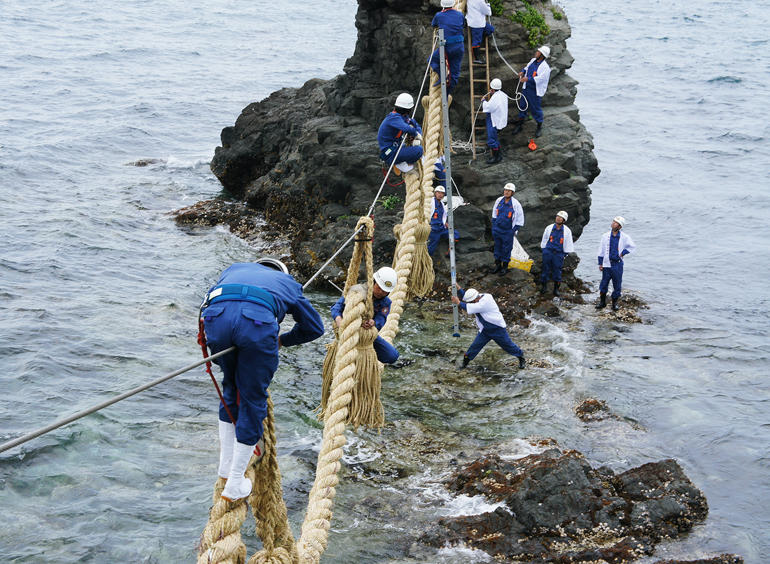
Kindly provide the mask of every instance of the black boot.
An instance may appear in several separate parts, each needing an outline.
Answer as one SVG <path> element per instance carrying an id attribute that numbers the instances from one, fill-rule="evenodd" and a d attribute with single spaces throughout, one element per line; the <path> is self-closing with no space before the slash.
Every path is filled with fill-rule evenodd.
<path id="1" fill-rule="evenodd" d="M 540 294 L 545 294 L 547 291 L 547 283 L 546 281 L 542 281 L 541 284 Z"/>
<path id="2" fill-rule="evenodd" d="M 485 64 L 485 60 L 478 54 L 479 47 L 472 47 L 473 61 L 471 61 L 475 64 Z"/>
<path id="3" fill-rule="evenodd" d="M 560 282 L 554 282 L 553 296 L 555 297 L 559 297 L 560 296 L 559 289 Z"/>
<path id="4" fill-rule="evenodd" d="M 612 310 L 614 311 L 618 311 L 619 307 L 618 306 L 618 302 L 619 298 L 612 298 Z"/>
<path id="5" fill-rule="evenodd" d="M 469 363 L 470 361 L 470 360 L 466 353 L 463 358 L 463 361 L 460 367 L 460 369 L 465 369 Z"/>
<path id="6" fill-rule="evenodd" d="M 502 160 L 500 156 L 500 152 L 499 149 L 492 149 L 492 156 L 485 162 L 490 165 L 491 165 L 499 163 Z"/>
<path id="7" fill-rule="evenodd" d="M 516 126 L 513 130 L 511 134 L 515 135 L 521 132 L 523 129 L 524 120 L 521 119 L 514 122 Z"/>
<path id="8" fill-rule="evenodd" d="M 535 138 L 539 138 L 542 134 L 542 130 L 543 122 L 539 122 L 538 124 L 537 122 L 537 128 L 535 134 Z"/>
<path id="9" fill-rule="evenodd" d="M 606 292 L 604 293 L 600 293 L 600 302 L 594 307 L 597 309 L 601 309 L 605 308 L 607 304 L 606 299 Z"/>
<path id="10" fill-rule="evenodd" d="M 495 263 L 495 267 L 489 271 L 489 274 L 494 274 L 499 272 L 501 268 L 501 260 L 496 260 Z"/>
<path id="11" fill-rule="evenodd" d="M 523 355 L 517 358 L 519 358 L 519 364 L 518 368 L 520 369 L 524 369 L 526 366 L 526 362 L 524 357 Z"/>
<path id="12" fill-rule="evenodd" d="M 498 274 L 499 276 L 503 276 L 507 273 L 508 269 L 508 262 L 502 262 L 500 271 Z"/>

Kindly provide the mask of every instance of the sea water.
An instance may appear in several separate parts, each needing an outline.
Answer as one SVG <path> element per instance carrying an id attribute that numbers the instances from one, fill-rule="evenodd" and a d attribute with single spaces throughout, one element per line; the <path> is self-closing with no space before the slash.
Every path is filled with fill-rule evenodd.
<path id="1" fill-rule="evenodd" d="M 391 426 L 382 433 L 350 433 L 326 562 L 402 562 L 417 533 L 441 516 L 487 510 L 484 500 L 451 499 L 437 482 L 448 468 L 414 461 L 405 476 L 397 446 L 407 431 L 457 456 L 523 437 L 549 437 L 619 471 L 662 458 L 676 458 L 709 499 L 710 517 L 682 540 L 659 546 L 656 557 L 694 557 L 734 551 L 756 564 L 770 556 L 768 463 L 770 434 L 767 382 L 768 338 L 768 257 L 763 228 L 768 212 L 770 65 L 767 4 L 613 1 L 601 4 L 572 0 L 563 5 L 574 31 L 570 41 L 582 121 L 593 135 L 602 173 L 593 185 L 592 220 L 575 246 L 583 261 L 577 273 L 595 287 L 599 277 L 595 255 L 599 239 L 615 215 L 623 215 L 639 250 L 626 263 L 625 287 L 650 303 L 642 324 L 617 324 L 597 318 L 591 305 L 564 308 L 563 320 L 534 318 L 530 330 L 512 330 L 514 340 L 553 367 L 516 372 L 498 350 L 487 349 L 467 374 L 458 376 L 451 363 L 467 346 L 474 330 L 466 323 L 461 340 L 449 339 L 442 318 L 405 316 L 400 339 L 403 367 L 386 371 L 382 397 Z M 221 186 L 207 168 L 222 128 L 234 122 L 243 107 L 283 87 L 337 75 L 355 47 L 355 2 L 251 3 L 54 1 L 40 7 L 12 0 L 3 3 L 0 21 L 0 197 L 1 241 L 0 440 L 7 441 L 183 366 L 198 358 L 196 315 L 201 296 L 230 262 L 254 260 L 254 250 L 222 228 L 187 229 L 176 226 L 169 212 L 218 194 Z M 218 458 L 215 391 L 200 368 L 0 456 L 0 554 L 9 562 L 194 562 L 196 540 L 205 525 Z M 322 433 L 312 413 L 320 399 L 320 367 L 325 351 L 322 340 L 285 352 L 273 385 L 284 490 L 294 534 L 298 536 Z M 606 401 L 620 421 L 586 425 L 574 417 L 573 406 L 592 395 Z M 432 562 L 484 562 L 490 559 L 460 547 L 438 551 Z M 319 311 L 327 311 L 337 296 L 316 289 L 309 295 Z M 251 521 L 243 528 L 250 555 L 260 546 Z M 145 167 L 127 166 L 143 158 L 157 160 Z"/>

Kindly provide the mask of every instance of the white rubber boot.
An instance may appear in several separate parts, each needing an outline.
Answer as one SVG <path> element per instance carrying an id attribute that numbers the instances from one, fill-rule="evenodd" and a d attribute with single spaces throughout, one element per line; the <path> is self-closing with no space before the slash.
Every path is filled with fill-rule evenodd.
<path id="1" fill-rule="evenodd" d="M 220 420 L 219 425 L 220 455 L 220 463 L 218 472 L 218 476 L 222 478 L 228 478 L 232 461 L 235 438 L 235 425 L 231 423 L 227 423 Z"/>
<path id="2" fill-rule="evenodd" d="M 255 445 L 246 445 L 234 439 L 233 458 L 228 478 L 224 489 L 221 494 L 221 497 L 226 500 L 232 502 L 248 497 L 252 490 L 253 485 L 251 481 L 245 477 L 245 472 L 254 453 Z"/>
<path id="3" fill-rule="evenodd" d="M 407 173 L 411 172 L 414 168 L 414 166 L 404 161 L 405 162 L 398 163 L 394 165 L 397 168 L 402 172 Z"/>

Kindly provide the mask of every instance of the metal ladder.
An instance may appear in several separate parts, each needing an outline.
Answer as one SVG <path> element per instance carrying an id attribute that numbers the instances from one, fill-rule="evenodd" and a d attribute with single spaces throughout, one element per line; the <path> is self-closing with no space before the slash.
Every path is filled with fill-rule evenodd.
<path id="1" fill-rule="evenodd" d="M 472 129 L 471 142 L 474 161 L 477 156 L 477 146 L 486 146 L 486 139 L 483 141 L 477 141 L 477 130 L 480 128 L 485 131 L 485 114 L 477 110 L 481 103 L 481 98 L 488 93 L 490 88 L 489 67 L 489 60 L 488 37 L 485 36 L 479 48 L 479 54 L 485 59 L 485 64 L 481 65 L 473 65 L 473 50 L 471 44 L 471 30 L 467 29 L 468 42 L 470 85 L 470 100 L 472 116 Z M 477 86 L 481 86 L 482 90 L 479 94 L 476 94 Z M 479 78 L 475 78 L 478 71 Z"/>

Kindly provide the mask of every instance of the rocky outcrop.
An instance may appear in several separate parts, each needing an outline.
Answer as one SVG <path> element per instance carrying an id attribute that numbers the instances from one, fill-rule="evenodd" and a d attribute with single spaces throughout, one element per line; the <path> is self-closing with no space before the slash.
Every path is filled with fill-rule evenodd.
<path id="1" fill-rule="evenodd" d="M 267 221 L 279 226 L 290 241 L 296 268 L 308 275 L 349 236 L 358 216 L 366 214 L 382 182 L 384 170 L 378 156 L 375 132 L 400 91 L 419 92 L 432 42 L 431 18 L 440 8 L 437 0 L 360 0 L 356 21 L 358 39 L 354 55 L 346 62 L 345 73 L 329 81 L 310 80 L 300 89 L 283 89 L 244 109 L 234 126 L 224 128 L 211 167 L 229 195 L 266 214 Z M 473 161 L 468 151 L 453 154 L 453 174 L 461 194 L 470 205 L 457 209 L 455 224 L 461 235 L 458 268 L 461 273 L 491 262 L 489 226 L 491 207 L 506 182 L 514 181 L 518 188 L 516 196 L 524 206 L 526 222 L 518 237 L 530 254 L 539 254 L 539 241 L 544 228 L 562 208 L 570 214 L 569 224 L 577 238 L 589 220 L 590 184 L 599 173 L 591 137 L 580 122 L 574 101 L 576 82 L 565 73 L 574 61 L 564 45 L 571 32 L 566 17 L 555 20 L 550 2 L 533 4 L 545 17 L 552 30 L 546 41 L 551 47 L 552 80 L 543 101 L 546 118 L 544 132 L 534 152 L 526 148 L 535 126 L 528 122 L 523 133 L 514 138 L 510 127 L 500 132 L 505 154 L 503 164 L 486 166 L 486 156 Z M 501 55 L 517 70 L 531 58 L 533 50 L 526 45 L 527 30 L 506 16 L 525 7 L 520 1 L 505 0 L 503 16 L 492 18 Z M 454 140 L 468 140 L 471 127 L 467 53 L 450 112 L 451 129 Z M 390 262 L 395 243 L 391 227 L 400 221 L 400 206 L 388 210 L 379 202 L 375 207 L 375 257 L 378 262 Z M 491 76 L 502 78 L 504 91 L 514 94 L 517 75 L 505 65 L 490 42 Z M 404 185 L 386 185 L 380 200 L 404 198 Z M 340 256 L 339 265 L 346 265 L 350 250 Z"/>
<path id="2" fill-rule="evenodd" d="M 595 561 L 615 563 L 626 562 L 654 553 L 654 545 L 664 539 L 676 538 L 707 518 L 708 508 L 705 496 L 686 476 L 676 461 L 670 459 L 648 464 L 617 474 L 607 467 L 593 469 L 579 452 L 552 449 L 517 460 L 504 460 L 493 454 L 482 457 L 453 475 L 446 485 L 456 495 L 483 496 L 492 502 L 502 502 L 495 511 L 478 515 L 444 519 L 434 528 L 423 535 L 421 541 L 434 546 L 461 543 L 484 551 L 503 561 L 554 562 L 576 562 Z"/>

